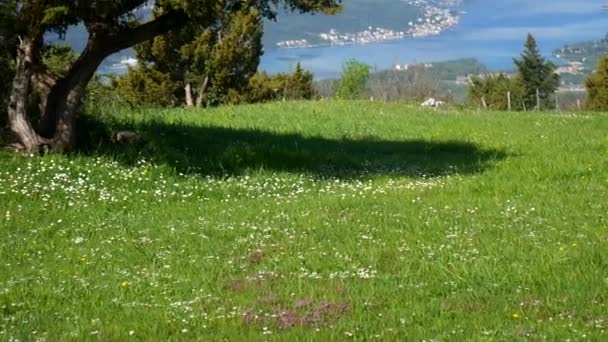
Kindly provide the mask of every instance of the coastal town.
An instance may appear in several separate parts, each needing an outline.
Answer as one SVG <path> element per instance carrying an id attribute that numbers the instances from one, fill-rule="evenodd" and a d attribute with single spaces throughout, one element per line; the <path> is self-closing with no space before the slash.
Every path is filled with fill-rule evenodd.
<path id="1" fill-rule="evenodd" d="M 455 9 L 460 5 L 461 0 L 428 1 L 418 0 L 409 0 L 405 3 L 419 8 L 419 17 L 414 21 L 410 21 L 404 24 L 404 30 L 396 30 L 387 28 L 370 26 L 366 29 L 358 32 L 340 32 L 334 29 L 320 33 L 312 41 L 308 39 L 297 39 L 281 41 L 275 44 L 279 48 L 306 48 L 318 46 L 340 46 L 358 44 L 365 44 L 389 41 L 400 40 L 409 37 L 425 37 L 438 35 L 445 31 L 450 29 L 458 24 L 460 20 L 461 12 Z"/>

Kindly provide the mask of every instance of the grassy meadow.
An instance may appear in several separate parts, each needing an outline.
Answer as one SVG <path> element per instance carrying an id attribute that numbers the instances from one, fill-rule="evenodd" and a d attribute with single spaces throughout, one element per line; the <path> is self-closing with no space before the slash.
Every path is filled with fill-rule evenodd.
<path id="1" fill-rule="evenodd" d="M 513 340 L 607 340 L 608 332 L 608 114 L 502 113 L 447 110 L 423 110 L 411 105 L 362 102 L 296 102 L 196 110 L 103 111 L 89 118 L 80 140 L 88 146 L 76 155 L 23 156 L 0 151 L 0 340 L 176 340 L 400 340 L 404 341 Z M 121 128 L 142 132 L 144 140 L 132 144 L 92 143 Z"/>

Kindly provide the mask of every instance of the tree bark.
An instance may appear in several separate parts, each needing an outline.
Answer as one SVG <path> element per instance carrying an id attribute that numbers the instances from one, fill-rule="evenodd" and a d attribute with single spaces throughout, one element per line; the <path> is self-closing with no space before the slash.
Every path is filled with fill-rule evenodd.
<path id="1" fill-rule="evenodd" d="M 198 108 L 202 108 L 205 97 L 205 93 L 208 86 L 209 81 L 209 77 L 207 76 L 206 76 L 203 82 L 198 88 L 198 92 L 196 100 L 196 107 Z"/>
<path id="2" fill-rule="evenodd" d="M 75 129 L 76 117 L 86 90 L 86 86 L 96 71 L 98 67 L 107 55 L 98 49 L 94 40 L 89 43 L 87 47 L 72 67 L 70 71 L 65 78 L 61 79 L 51 91 L 48 98 L 47 109 L 44 117 L 43 132 L 45 136 L 52 137 L 52 146 L 53 150 L 64 152 L 71 150 L 75 145 Z"/>
<path id="3" fill-rule="evenodd" d="M 186 84 L 184 88 L 185 94 L 186 106 L 190 108 L 194 107 L 194 104 L 192 90 L 192 86 L 190 82 L 186 82 Z"/>
<path id="4" fill-rule="evenodd" d="M 74 129 L 77 112 L 80 107 L 81 100 L 84 96 L 87 84 L 94 74 L 100 64 L 107 55 L 101 48 L 100 40 L 104 38 L 94 33 L 90 35 L 87 45 L 82 53 L 71 67 L 66 76 L 56 82 L 51 89 L 47 99 L 46 109 L 43 118 L 41 133 L 47 138 L 52 139 L 52 149 L 63 152 L 68 151 L 74 147 L 75 139 Z"/>
<path id="5" fill-rule="evenodd" d="M 46 143 L 47 141 L 37 134 L 30 122 L 27 111 L 27 106 L 31 87 L 33 71 L 39 51 L 42 35 L 34 37 L 24 37 L 20 39 L 16 61 L 16 66 L 8 108 L 8 115 L 9 127 L 21 144 L 24 150 L 29 152 L 34 151 L 41 145 Z"/>
<path id="6" fill-rule="evenodd" d="M 49 95 L 52 89 L 55 85 L 57 81 L 48 71 L 45 67 L 41 65 L 37 65 L 34 69 L 31 79 L 32 87 L 39 95 L 39 99 L 40 103 L 38 104 L 39 108 L 40 114 L 44 116 L 46 113 L 47 101 Z M 44 117 L 42 119 L 44 122 Z"/>

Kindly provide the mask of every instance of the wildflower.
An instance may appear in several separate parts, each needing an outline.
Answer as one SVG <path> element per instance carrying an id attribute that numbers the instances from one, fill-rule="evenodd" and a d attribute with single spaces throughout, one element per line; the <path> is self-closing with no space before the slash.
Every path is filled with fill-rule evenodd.
<path id="1" fill-rule="evenodd" d="M 84 242 L 86 240 L 82 237 L 76 237 L 71 241 L 75 244 L 80 244 Z"/>
<path id="2" fill-rule="evenodd" d="M 129 284 L 129 282 L 125 281 L 124 281 L 119 285 L 124 288 L 128 286 Z"/>
<path id="3" fill-rule="evenodd" d="M 513 315 L 512 313 L 512 318 L 516 320 L 520 319 L 521 317 L 518 313 L 514 313 Z"/>
<path id="4" fill-rule="evenodd" d="M 572 248 L 576 248 L 577 246 L 576 242 L 575 244 L 574 242 L 572 245 Z"/>

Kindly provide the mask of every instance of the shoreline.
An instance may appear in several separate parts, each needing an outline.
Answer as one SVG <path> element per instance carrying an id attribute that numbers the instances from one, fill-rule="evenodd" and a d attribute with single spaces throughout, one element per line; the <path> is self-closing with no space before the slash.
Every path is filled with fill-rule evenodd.
<path id="1" fill-rule="evenodd" d="M 275 48 L 282 49 L 298 49 L 318 47 L 337 46 L 364 45 L 375 43 L 380 43 L 394 41 L 398 41 L 410 38 L 425 38 L 437 36 L 456 27 L 461 21 L 462 16 L 468 12 L 461 8 L 462 0 L 448 0 L 441 4 L 426 4 L 420 3 L 416 0 L 411 0 L 407 2 L 412 5 L 419 6 L 420 13 L 415 21 L 410 21 L 405 25 L 406 29 L 402 30 L 391 29 L 378 26 L 369 26 L 366 30 L 353 32 L 340 32 L 332 28 L 327 32 L 321 32 L 311 42 L 307 39 L 295 39 L 279 41 L 275 43 Z"/>

